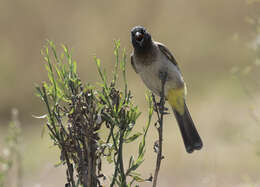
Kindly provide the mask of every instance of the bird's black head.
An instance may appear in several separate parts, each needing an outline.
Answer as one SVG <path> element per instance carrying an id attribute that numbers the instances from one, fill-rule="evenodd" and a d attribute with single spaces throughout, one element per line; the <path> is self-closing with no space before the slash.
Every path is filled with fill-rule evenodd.
<path id="1" fill-rule="evenodd" d="M 147 32 L 145 28 L 141 26 L 135 26 L 131 31 L 131 38 L 133 46 L 136 50 L 143 51 L 148 49 L 152 46 L 152 42 L 151 35 Z"/>

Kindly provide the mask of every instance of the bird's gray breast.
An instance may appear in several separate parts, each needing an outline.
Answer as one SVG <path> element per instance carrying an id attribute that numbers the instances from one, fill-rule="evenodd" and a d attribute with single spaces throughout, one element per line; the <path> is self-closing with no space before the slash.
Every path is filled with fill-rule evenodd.
<path id="1" fill-rule="evenodd" d="M 182 76 L 177 66 L 175 65 L 166 58 L 163 56 L 158 56 L 157 58 L 153 59 L 152 58 L 150 63 L 137 63 L 136 66 L 138 72 L 146 86 L 154 93 L 157 95 L 160 95 L 162 84 L 161 86 L 160 72 L 167 72 L 167 80 L 165 86 L 165 93 L 167 93 L 169 89 L 183 87 L 184 83 Z"/>

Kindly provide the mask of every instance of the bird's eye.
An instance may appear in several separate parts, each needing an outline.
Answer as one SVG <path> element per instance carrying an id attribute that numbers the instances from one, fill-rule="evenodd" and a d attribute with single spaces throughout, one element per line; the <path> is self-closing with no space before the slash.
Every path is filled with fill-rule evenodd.
<path id="1" fill-rule="evenodd" d="M 141 41 L 143 39 L 144 35 L 142 33 L 138 32 L 136 32 L 135 37 L 135 38 L 137 41 Z"/>

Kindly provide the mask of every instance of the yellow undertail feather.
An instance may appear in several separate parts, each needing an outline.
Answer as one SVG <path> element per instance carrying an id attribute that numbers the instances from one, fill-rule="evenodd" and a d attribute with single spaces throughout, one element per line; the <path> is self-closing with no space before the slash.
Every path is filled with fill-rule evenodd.
<path id="1" fill-rule="evenodd" d="M 167 97 L 169 103 L 173 108 L 174 109 L 181 115 L 185 114 L 184 113 L 184 102 L 186 94 L 186 88 L 185 86 L 181 88 L 177 88 L 173 89 L 175 88 L 169 90 L 166 97 Z"/>

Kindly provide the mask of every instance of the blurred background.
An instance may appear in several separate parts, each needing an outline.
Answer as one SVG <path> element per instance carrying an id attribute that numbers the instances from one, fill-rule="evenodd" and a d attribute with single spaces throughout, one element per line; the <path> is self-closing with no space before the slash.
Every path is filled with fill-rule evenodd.
<path id="1" fill-rule="evenodd" d="M 223 0 L 213 1 L 199 0 L 195 1 L 179 0 L 151 1 L 147 0 L 115 1 L 96 1 L 80 0 L 76 1 L 30 0 L 17 1 L 11 0 L 0 0 L 0 7 L 0 110 L 0 156 L 7 157 L 9 153 L 5 148 L 5 138 L 8 132 L 7 128 L 10 121 L 12 108 L 16 108 L 19 112 L 19 120 L 21 127 L 21 173 L 23 187 L 49 187 L 64 186 L 66 179 L 64 167 L 53 167 L 59 160 L 58 150 L 52 146 L 47 133 L 41 139 L 41 133 L 45 120 L 33 119 L 32 115 L 41 115 L 46 113 L 44 106 L 35 95 L 35 84 L 47 80 L 47 74 L 44 68 L 44 63 L 40 51 L 46 43 L 46 39 L 52 40 L 57 44 L 65 44 L 73 49 L 73 57 L 78 63 L 79 74 L 82 80 L 94 84 L 99 81 L 93 57 L 96 55 L 100 58 L 103 66 L 108 72 L 114 67 L 113 43 L 114 39 L 120 39 L 122 48 L 126 48 L 128 59 L 132 49 L 130 41 L 130 31 L 133 26 L 142 25 L 151 33 L 154 39 L 167 45 L 175 56 L 186 80 L 188 91 L 188 97 L 187 101 L 191 113 L 204 142 L 204 147 L 201 151 L 190 154 L 186 153 L 176 122 L 173 115 L 168 115 L 165 121 L 164 142 L 164 154 L 165 158 L 162 162 L 158 186 L 166 187 L 175 186 L 187 187 L 192 186 L 240 186 L 260 186 L 259 172 L 260 168 L 260 109 L 259 81 L 260 66 L 260 5 L 259 0 Z M 146 88 L 128 62 L 127 67 L 127 75 L 130 88 L 133 92 L 135 102 L 143 113 L 139 121 L 140 129 L 144 125 L 147 118 L 147 106 L 144 95 Z M 154 169 L 156 156 L 153 152 L 152 145 L 157 136 L 155 128 L 151 127 L 149 134 L 149 143 L 145 162 L 140 171 L 148 178 Z M 135 145 L 131 145 L 128 150 L 137 151 Z M 8 186 L 14 186 L 14 181 L 8 181 Z M 140 186 L 152 186 L 149 182 Z M 105 170 L 111 170 L 110 166 L 105 166 Z"/>

